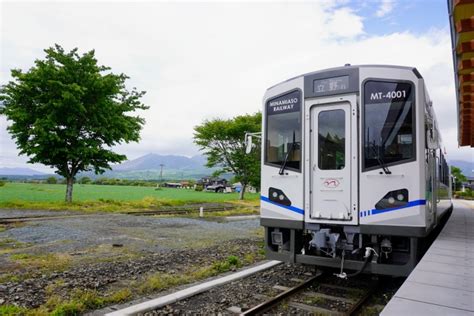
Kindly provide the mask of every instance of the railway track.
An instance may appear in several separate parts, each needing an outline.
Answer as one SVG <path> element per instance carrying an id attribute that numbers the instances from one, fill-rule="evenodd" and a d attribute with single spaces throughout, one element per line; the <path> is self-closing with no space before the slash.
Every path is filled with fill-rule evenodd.
<path id="1" fill-rule="evenodd" d="M 138 211 L 126 212 L 126 214 L 140 216 L 168 215 L 181 214 L 188 214 L 199 213 L 201 206 L 197 205 L 198 206 L 187 206 L 168 208 L 164 208 L 159 210 L 145 211 Z M 209 213 L 225 211 L 236 210 L 243 207 L 232 205 L 226 205 L 224 206 L 204 206 L 203 209 L 205 213 Z M 257 206 L 249 206 L 245 209 L 254 208 L 256 211 L 259 207 Z"/>
<path id="2" fill-rule="evenodd" d="M 253 315 L 259 315 L 267 313 L 274 314 L 310 314 L 340 316 L 348 316 L 355 315 L 374 292 L 378 285 L 378 281 L 374 281 L 366 285 L 364 289 L 356 288 L 345 285 L 336 285 L 321 280 L 328 275 L 320 272 L 306 280 L 292 280 L 299 281 L 297 285 L 292 287 L 275 286 L 274 289 L 281 292 L 275 296 L 268 298 L 264 297 L 265 301 L 245 311 L 240 311 L 238 307 L 234 307 L 229 310 L 242 316 Z M 327 294 L 325 289 L 333 290 L 331 294 Z M 338 309 L 333 307 L 338 305 Z"/>
<path id="3" fill-rule="evenodd" d="M 0 218 L 0 224 L 6 225 L 10 224 L 26 222 L 34 221 L 49 220 L 59 219 L 72 218 L 82 217 L 93 216 L 97 216 L 97 214 L 77 214 L 75 215 L 57 215 L 59 216 L 40 215 L 12 217 L 4 217 Z"/>
<path id="4" fill-rule="evenodd" d="M 301 266 L 290 267 L 275 261 L 271 267 L 255 266 L 252 272 L 244 270 L 186 288 L 146 301 L 141 300 L 135 305 L 131 304 L 123 309 L 115 307 L 103 312 L 109 316 L 138 314 L 147 316 L 175 314 L 200 314 L 269 315 L 335 315 L 339 316 L 354 315 L 362 315 L 367 312 L 372 313 L 379 313 L 385 306 L 373 302 L 379 302 L 380 291 L 373 292 L 377 289 L 384 291 L 382 283 L 368 275 L 362 275 L 346 280 L 337 279 L 332 273 L 311 272 Z M 236 276 L 242 272 L 246 275 Z"/>
<path id="5" fill-rule="evenodd" d="M 136 211 L 124 212 L 124 214 L 136 216 L 144 216 L 167 215 L 183 215 L 199 213 L 201 205 L 193 205 L 189 206 L 185 205 L 184 206 L 174 207 L 166 207 L 159 210 Z M 25 222 L 48 220 L 83 217 L 92 216 L 96 216 L 99 214 L 72 214 L 70 215 L 37 215 L 27 216 L 5 217 L 0 218 L 0 224 L 4 225 Z M 242 207 L 229 204 L 225 204 L 223 205 L 218 205 L 212 206 L 204 205 L 203 208 L 205 213 L 212 213 L 224 211 L 237 210 Z M 249 206 L 245 208 L 253 208 L 258 209 L 258 206 Z"/>

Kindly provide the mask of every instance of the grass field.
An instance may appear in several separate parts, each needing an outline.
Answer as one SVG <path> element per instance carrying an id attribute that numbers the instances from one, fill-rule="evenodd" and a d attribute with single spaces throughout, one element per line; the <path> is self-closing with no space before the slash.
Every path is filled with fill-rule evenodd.
<path id="1" fill-rule="evenodd" d="M 201 192 L 183 189 L 162 188 L 158 190 L 152 187 L 122 186 L 98 185 L 90 185 L 75 184 L 73 191 L 73 199 L 74 203 L 70 205 L 64 203 L 66 185 L 55 184 L 7 183 L 6 185 L 0 188 L 0 208 L 22 208 L 45 209 L 67 209 L 113 211 L 128 209 L 153 209 L 161 205 L 177 205 L 198 202 L 229 202 L 238 200 L 238 193 L 224 193 Z M 258 201 L 259 194 L 254 194 L 246 193 L 245 198 L 248 201 Z"/>

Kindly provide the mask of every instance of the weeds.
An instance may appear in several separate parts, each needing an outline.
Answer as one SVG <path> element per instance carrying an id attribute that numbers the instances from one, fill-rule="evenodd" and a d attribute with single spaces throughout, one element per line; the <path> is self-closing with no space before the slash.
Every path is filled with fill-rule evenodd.
<path id="1" fill-rule="evenodd" d="M 196 270 L 189 270 L 180 275 L 173 275 L 161 273 L 154 273 L 142 282 L 138 289 L 139 293 L 146 293 L 154 291 L 161 290 L 174 286 L 185 284 L 210 277 L 242 266 L 242 264 L 239 258 L 235 256 L 229 256 L 226 260 L 215 262 L 212 265 L 200 268 Z"/>
<path id="2" fill-rule="evenodd" d="M 49 297 L 46 303 L 38 308 L 29 310 L 11 305 L 0 306 L 0 315 L 53 315 L 58 316 L 79 315 L 91 310 L 95 310 L 111 304 L 121 303 L 131 299 L 135 293 L 142 295 L 152 292 L 161 291 L 173 287 L 204 279 L 240 267 L 245 263 L 252 262 L 257 256 L 248 253 L 242 261 L 239 257 L 233 255 L 229 256 L 225 259 L 204 267 L 189 269 L 180 274 L 156 273 L 150 275 L 139 281 L 134 281 L 126 287 L 108 293 L 102 294 L 94 290 L 74 290 L 67 299 L 60 296 L 65 282 L 62 278 L 46 287 L 45 292 Z M 13 255 L 16 261 L 25 262 L 35 262 L 45 255 L 17 254 Z M 47 261 L 52 260 L 51 255 L 48 255 Z"/>
<path id="3" fill-rule="evenodd" d="M 10 259 L 16 262 L 29 269 L 34 270 L 39 270 L 43 272 L 56 271 L 61 271 L 65 269 L 70 265 L 71 259 L 70 255 L 62 254 L 43 254 L 37 255 L 22 253 L 18 253 L 10 255 Z"/>
<path id="4" fill-rule="evenodd" d="M 204 201 L 183 200 L 148 197 L 145 197 L 140 200 L 131 200 L 129 201 L 99 198 L 98 200 L 88 201 L 78 201 L 70 203 L 55 201 L 35 201 L 13 200 L 0 202 L 0 208 L 15 209 L 23 209 L 44 210 L 59 211 L 68 210 L 88 212 L 114 212 L 118 213 L 138 211 L 149 210 L 157 210 L 165 206 L 179 206 L 196 203 L 201 203 Z M 232 201 L 233 204 L 243 205 L 243 207 L 233 210 L 217 212 L 212 212 L 213 216 L 228 216 L 238 214 L 242 215 L 253 214 L 258 214 L 258 210 L 254 208 L 248 208 L 248 204 L 239 203 Z"/>
<path id="5" fill-rule="evenodd" d="M 0 315 L 10 316 L 17 315 L 21 315 L 26 313 L 27 309 L 13 305 L 1 305 L 0 308 Z"/>
<path id="6" fill-rule="evenodd" d="M 30 246 L 32 244 L 20 242 L 10 238 L 3 238 L 5 239 L 0 239 L 0 255 L 5 254 L 6 254 L 16 251 L 14 250 L 25 248 Z"/>
<path id="7" fill-rule="evenodd" d="M 109 303 L 120 303 L 124 302 L 128 300 L 132 297 L 132 293 L 130 289 L 126 288 L 124 288 L 111 293 L 106 297 L 106 301 Z"/>

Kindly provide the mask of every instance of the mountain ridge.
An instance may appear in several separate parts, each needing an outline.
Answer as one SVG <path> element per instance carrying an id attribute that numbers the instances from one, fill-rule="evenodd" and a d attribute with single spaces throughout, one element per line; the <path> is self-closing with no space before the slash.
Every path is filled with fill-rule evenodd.
<path id="1" fill-rule="evenodd" d="M 11 168 L 5 167 L 0 167 L 0 175 L 5 176 L 14 176 L 12 175 L 21 176 L 40 176 L 47 175 L 47 173 L 41 172 L 33 169 L 21 167 L 20 168 L 12 167 Z"/>

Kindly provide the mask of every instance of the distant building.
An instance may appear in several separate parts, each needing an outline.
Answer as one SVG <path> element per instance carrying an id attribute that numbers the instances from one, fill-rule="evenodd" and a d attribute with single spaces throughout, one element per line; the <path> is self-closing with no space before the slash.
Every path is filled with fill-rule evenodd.
<path id="1" fill-rule="evenodd" d="M 470 176 L 466 177 L 467 179 L 467 181 L 462 183 L 462 191 L 464 192 L 465 189 L 468 188 L 472 190 L 474 190 L 474 177 L 468 177 Z"/>

